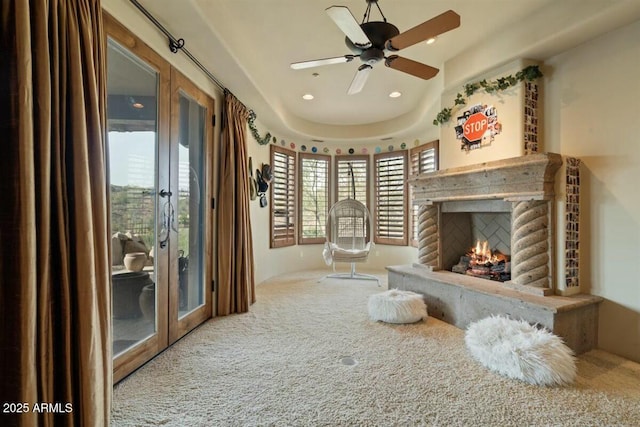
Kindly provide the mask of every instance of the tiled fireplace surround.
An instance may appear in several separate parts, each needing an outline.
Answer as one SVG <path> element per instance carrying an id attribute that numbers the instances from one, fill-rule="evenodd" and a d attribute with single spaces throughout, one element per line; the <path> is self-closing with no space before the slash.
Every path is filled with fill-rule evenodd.
<path id="1" fill-rule="evenodd" d="M 557 172 L 562 164 L 562 156 L 552 153 L 533 153 L 525 156 L 439 171 L 414 177 L 408 181 L 412 188 L 413 203 L 420 206 L 418 218 L 419 242 L 419 265 L 389 266 L 389 287 L 414 291 L 424 294 L 430 315 L 465 329 L 469 323 L 490 315 L 501 314 L 539 324 L 559 335 L 578 355 L 597 346 L 598 308 L 601 298 L 583 294 L 568 296 L 554 295 L 560 291 L 554 286 L 556 264 L 554 187 Z M 447 271 L 476 241 L 471 241 L 478 233 L 487 238 L 491 246 L 511 255 L 511 282 L 500 283 Z M 486 231 L 478 231 L 478 224 L 489 225 Z M 569 285 L 577 280 L 572 269 Z M 462 234 L 460 230 L 473 230 Z"/>

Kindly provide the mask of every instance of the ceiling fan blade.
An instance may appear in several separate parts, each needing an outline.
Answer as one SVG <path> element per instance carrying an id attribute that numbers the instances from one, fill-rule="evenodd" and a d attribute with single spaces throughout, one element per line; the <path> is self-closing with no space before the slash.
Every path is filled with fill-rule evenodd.
<path id="1" fill-rule="evenodd" d="M 364 86 L 368 78 L 369 74 L 372 69 L 372 66 L 367 64 L 362 64 L 358 69 L 347 92 L 350 95 L 352 95 L 360 92 Z"/>
<path id="2" fill-rule="evenodd" d="M 452 10 L 449 10 L 390 39 L 386 44 L 387 49 L 393 51 L 397 51 L 441 34 L 456 28 L 460 26 L 460 16 Z"/>
<path id="3" fill-rule="evenodd" d="M 354 17 L 348 8 L 344 6 L 332 6 L 326 9 L 326 11 L 329 16 L 344 33 L 355 46 L 363 49 L 372 46 L 371 42 Z"/>
<path id="4" fill-rule="evenodd" d="M 293 63 L 289 66 L 294 70 L 310 68 L 325 65 L 335 64 L 348 62 L 352 61 L 355 57 L 354 55 L 345 55 L 343 56 L 305 61 Z"/>
<path id="5" fill-rule="evenodd" d="M 386 66 L 426 80 L 433 78 L 439 73 L 439 69 L 429 66 L 428 65 L 395 55 L 390 55 L 385 61 Z"/>

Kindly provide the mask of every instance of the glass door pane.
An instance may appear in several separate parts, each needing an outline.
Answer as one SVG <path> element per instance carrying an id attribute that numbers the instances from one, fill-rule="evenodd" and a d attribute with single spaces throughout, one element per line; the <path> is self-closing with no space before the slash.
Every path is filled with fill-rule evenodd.
<path id="1" fill-rule="evenodd" d="M 196 326 L 211 316 L 212 308 L 212 294 L 211 289 L 213 256 L 212 251 L 213 241 L 211 200 L 212 196 L 212 156 L 210 143 L 213 138 L 213 115 L 215 107 L 213 100 L 204 93 L 179 72 L 172 70 L 171 77 L 171 124 L 170 175 L 172 198 L 175 214 L 170 241 L 169 326 L 169 343 L 173 343 Z"/>
<path id="2" fill-rule="evenodd" d="M 204 180 L 205 175 L 204 152 L 205 125 L 206 109 L 180 90 L 179 102 L 178 176 L 178 204 L 177 208 L 178 222 L 178 247 L 179 319 L 204 304 L 204 271 L 203 267 L 204 243 L 203 238 L 205 234 L 204 225 L 205 207 L 203 190 L 206 184 Z"/>
<path id="3" fill-rule="evenodd" d="M 157 99 L 158 73 L 129 51 L 109 38 L 108 43 L 108 100 L 107 104 L 109 167 L 111 210 L 113 355 L 117 357 L 154 334 L 158 330 L 156 312 L 156 261 L 154 257 L 155 240 L 158 234 L 157 177 Z"/>

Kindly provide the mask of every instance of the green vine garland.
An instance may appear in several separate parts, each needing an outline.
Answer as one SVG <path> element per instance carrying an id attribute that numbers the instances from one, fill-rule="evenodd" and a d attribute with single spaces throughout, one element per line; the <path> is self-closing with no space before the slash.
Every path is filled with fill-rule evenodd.
<path id="1" fill-rule="evenodd" d="M 254 123 L 257 117 L 254 111 L 252 109 L 249 113 L 248 123 L 250 130 L 253 136 L 260 145 L 265 145 L 269 143 L 271 139 L 271 135 L 268 131 L 264 138 L 260 137 L 260 135 Z"/>
<path id="2" fill-rule="evenodd" d="M 532 81 L 544 76 L 537 65 L 531 65 L 516 73 L 515 76 L 511 75 L 505 76 L 492 81 L 482 80 L 481 81 L 464 85 L 464 93 L 457 93 L 454 103 L 454 107 L 445 108 L 439 112 L 433 122 L 436 126 L 448 122 L 451 118 L 454 108 L 466 105 L 468 98 L 481 89 L 488 93 L 496 93 L 510 88 L 523 81 Z"/>

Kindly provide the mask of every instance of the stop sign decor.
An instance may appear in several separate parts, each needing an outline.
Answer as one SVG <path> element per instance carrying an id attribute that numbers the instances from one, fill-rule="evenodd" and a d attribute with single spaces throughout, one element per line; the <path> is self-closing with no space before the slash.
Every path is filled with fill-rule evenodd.
<path id="1" fill-rule="evenodd" d="M 501 133 L 502 126 L 498 121 L 496 108 L 490 105 L 482 104 L 477 104 L 464 111 L 461 115 L 457 117 L 457 127 L 455 125 L 456 137 L 461 143 L 461 150 L 466 151 L 478 149 L 491 144 L 497 134 Z"/>
<path id="2" fill-rule="evenodd" d="M 463 125 L 463 136 L 470 142 L 474 142 L 481 139 L 484 134 L 488 128 L 488 119 L 486 115 L 482 112 L 477 112 L 479 113 L 472 114 Z"/>

